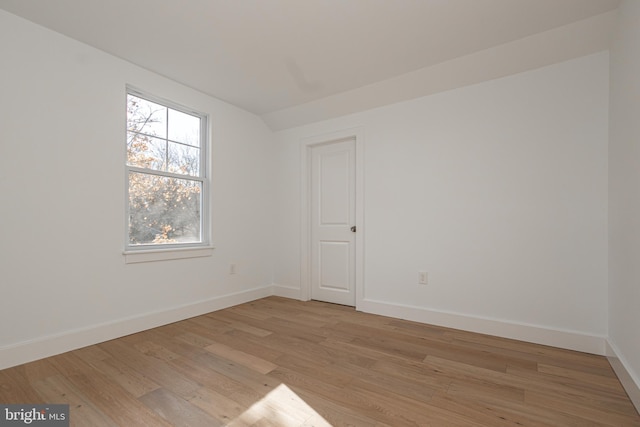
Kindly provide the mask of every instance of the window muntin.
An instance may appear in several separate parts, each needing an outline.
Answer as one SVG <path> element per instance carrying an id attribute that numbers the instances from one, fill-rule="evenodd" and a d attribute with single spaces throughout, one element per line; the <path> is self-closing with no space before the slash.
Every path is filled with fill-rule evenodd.
<path id="1" fill-rule="evenodd" d="M 127 178 L 127 217 L 126 248 L 130 250 L 174 247 L 178 248 L 204 246 L 208 244 L 205 209 L 207 205 L 206 150 L 207 116 L 166 101 L 162 100 L 129 88 L 127 95 L 127 136 L 126 140 L 127 156 L 126 170 Z"/>

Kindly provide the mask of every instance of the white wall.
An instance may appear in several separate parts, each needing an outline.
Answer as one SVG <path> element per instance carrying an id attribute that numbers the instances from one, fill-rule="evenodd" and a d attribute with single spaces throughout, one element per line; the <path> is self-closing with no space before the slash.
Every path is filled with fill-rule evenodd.
<path id="1" fill-rule="evenodd" d="M 617 29 L 614 34 L 611 52 L 610 138 L 609 157 L 610 182 L 609 191 L 609 341 L 635 383 L 635 393 L 627 388 L 637 407 L 640 408 L 640 133 L 640 1 L 623 1 L 619 8 Z"/>
<path id="2" fill-rule="evenodd" d="M 258 117 L 0 10 L 0 224 L 0 367 L 53 353 L 213 309 L 217 306 L 268 295 L 272 281 L 271 228 L 273 214 L 271 133 Z M 213 240 L 216 248 L 211 257 L 126 265 L 122 254 L 124 237 L 125 84 L 129 84 L 210 114 L 212 125 L 213 178 L 212 183 Z M 238 275 L 228 275 L 231 262 L 238 264 Z"/>
<path id="3" fill-rule="evenodd" d="M 278 245 L 274 282 L 285 288 L 300 288 L 300 147 L 304 138 L 358 126 L 364 127 L 364 232 L 365 248 L 364 284 L 365 309 L 417 319 L 439 319 L 431 314 L 442 313 L 442 323 L 471 330 L 485 319 L 486 332 L 499 333 L 489 327 L 492 319 L 503 325 L 528 325 L 541 330 L 569 332 L 572 337 L 596 337 L 588 343 L 576 344 L 577 348 L 603 352 L 607 325 L 607 199 L 608 53 L 604 52 L 492 81 L 277 133 L 277 202 L 280 207 L 277 226 Z M 417 285 L 417 271 L 428 270 L 430 286 Z M 540 336 L 537 341 L 553 343 Z"/>

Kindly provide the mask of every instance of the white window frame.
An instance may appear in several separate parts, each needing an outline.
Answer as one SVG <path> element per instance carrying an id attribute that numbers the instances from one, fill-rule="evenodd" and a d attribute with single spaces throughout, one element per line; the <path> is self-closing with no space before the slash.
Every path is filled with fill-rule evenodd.
<path id="1" fill-rule="evenodd" d="M 125 152 L 124 166 L 125 172 L 125 224 L 124 228 L 125 240 L 125 248 L 123 253 L 127 263 L 133 263 L 197 257 L 210 256 L 212 252 L 210 233 L 210 216 L 209 212 L 210 188 L 209 175 L 210 165 L 208 158 L 210 143 L 209 122 L 209 115 L 166 99 L 154 95 L 131 86 L 127 84 L 125 96 L 125 144 L 124 148 Z M 127 126 L 126 107 L 129 94 L 171 109 L 200 118 L 200 141 L 199 176 L 177 174 L 166 171 L 160 171 L 129 165 L 126 157 Z M 201 183 L 202 193 L 200 199 L 200 232 L 201 242 L 149 244 L 131 245 L 129 235 L 129 223 L 130 219 L 129 204 L 129 177 L 131 172 L 166 177 L 196 181 Z"/>

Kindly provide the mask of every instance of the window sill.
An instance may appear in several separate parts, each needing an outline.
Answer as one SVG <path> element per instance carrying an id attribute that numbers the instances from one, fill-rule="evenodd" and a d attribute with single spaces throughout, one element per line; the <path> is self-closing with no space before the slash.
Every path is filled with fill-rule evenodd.
<path id="1" fill-rule="evenodd" d="M 213 254 L 214 247 L 210 246 L 203 247 L 181 248 L 157 249 L 150 249 L 131 251 L 124 251 L 125 263 L 127 264 L 151 262 L 169 260 L 185 259 L 192 258 L 207 257 Z"/>

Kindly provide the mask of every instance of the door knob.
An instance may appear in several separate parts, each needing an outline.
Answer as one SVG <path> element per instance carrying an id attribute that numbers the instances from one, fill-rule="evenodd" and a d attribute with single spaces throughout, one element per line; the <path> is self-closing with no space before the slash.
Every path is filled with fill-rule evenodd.
<path id="1" fill-rule="evenodd" d="M 350 229 L 352 232 L 356 232 L 356 227 L 355 225 L 350 228 Z"/>

